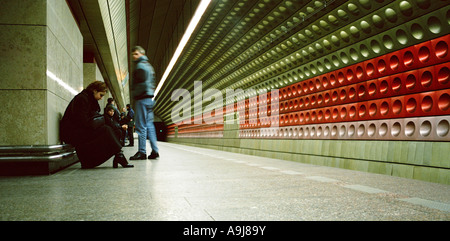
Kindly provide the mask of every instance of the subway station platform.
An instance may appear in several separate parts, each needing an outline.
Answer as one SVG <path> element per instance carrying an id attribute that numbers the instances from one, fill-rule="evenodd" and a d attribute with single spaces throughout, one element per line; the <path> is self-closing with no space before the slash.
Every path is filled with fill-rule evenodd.
<path id="1" fill-rule="evenodd" d="M 450 186 L 389 176 L 299 163 L 180 145 L 171 143 L 159 142 L 161 159 L 132 161 L 134 168 L 112 168 L 112 159 L 94 169 L 85 170 L 77 163 L 55 174 L 47 176 L 0 177 L 0 220 L 96 220 L 203 221 L 254 221 L 355 220 L 361 221 L 372 220 L 450 220 Z M 123 147 L 127 158 L 136 152 L 136 147 Z"/>

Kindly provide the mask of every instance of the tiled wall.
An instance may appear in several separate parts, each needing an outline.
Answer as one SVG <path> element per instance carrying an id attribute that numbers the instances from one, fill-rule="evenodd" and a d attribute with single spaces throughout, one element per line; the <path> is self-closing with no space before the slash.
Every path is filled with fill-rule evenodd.
<path id="1" fill-rule="evenodd" d="M 240 124 L 219 126 L 207 125 L 173 125 L 169 127 L 169 141 L 262 156 L 404 177 L 450 184 L 450 70 L 450 28 L 448 20 L 450 9 L 447 1 L 408 1 L 349 1 L 318 17 L 298 32 L 278 32 L 290 34 L 251 63 L 252 69 L 257 69 L 236 81 L 254 83 L 251 87 L 256 90 L 279 85 L 279 99 L 268 100 L 277 103 L 277 108 L 272 108 L 269 116 L 260 113 L 267 110 L 267 103 L 261 103 L 255 96 L 234 104 L 234 111 L 241 120 Z M 274 27 L 289 29 L 293 21 L 286 20 L 287 25 Z M 236 82 L 230 74 L 223 81 Z"/>

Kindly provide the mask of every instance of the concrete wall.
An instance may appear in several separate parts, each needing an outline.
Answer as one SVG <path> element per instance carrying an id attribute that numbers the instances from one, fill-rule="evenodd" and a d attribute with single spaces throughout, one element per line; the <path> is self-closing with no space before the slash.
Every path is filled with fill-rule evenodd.
<path id="1" fill-rule="evenodd" d="M 0 72 L 2 76 L 0 83 L 0 103 L 2 103 L 0 119 L 0 145 L 53 145 L 59 143 L 59 121 L 63 114 L 66 107 L 75 94 L 83 89 L 83 38 L 66 2 L 58 0 L 21 0 L 17 1 L 1 0 L 0 17 Z"/>
<path id="2" fill-rule="evenodd" d="M 104 81 L 104 79 L 98 67 L 97 63 L 93 62 L 94 63 L 83 63 L 83 76 L 84 82 L 83 86 L 86 87 L 91 83 L 96 80 L 105 82 Z M 111 93 L 109 90 L 108 92 L 99 103 L 101 109 L 101 113 L 103 113 L 103 109 L 106 105 L 107 101 L 108 98 L 112 97 Z"/>
<path id="3" fill-rule="evenodd" d="M 238 125 L 225 125 L 222 138 L 181 138 L 169 137 L 167 141 L 182 144 L 246 154 L 299 162 L 317 165 L 327 166 L 408 178 L 446 184 L 450 184 L 450 172 L 449 168 L 450 158 L 448 151 L 450 147 L 450 142 L 397 141 L 345 140 L 297 140 L 275 139 L 240 139 Z"/>

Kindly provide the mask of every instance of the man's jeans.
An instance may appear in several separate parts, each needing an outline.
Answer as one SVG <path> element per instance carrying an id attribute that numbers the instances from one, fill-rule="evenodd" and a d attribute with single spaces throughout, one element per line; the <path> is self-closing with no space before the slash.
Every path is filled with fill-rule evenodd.
<path id="1" fill-rule="evenodd" d="M 146 99 L 136 100 L 135 104 L 136 104 L 135 108 L 136 112 L 135 119 L 136 132 L 138 133 L 138 137 L 139 147 L 138 151 L 142 153 L 146 154 L 146 139 L 149 139 L 151 147 L 154 152 L 159 152 L 157 145 L 157 140 L 155 127 L 153 122 L 154 118 L 153 107 L 155 103 L 152 99 L 148 98 L 144 98 Z"/>

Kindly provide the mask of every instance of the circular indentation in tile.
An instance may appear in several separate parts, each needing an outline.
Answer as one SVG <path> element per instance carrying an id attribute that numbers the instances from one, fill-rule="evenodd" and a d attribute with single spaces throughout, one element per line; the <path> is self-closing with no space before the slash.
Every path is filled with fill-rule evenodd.
<path id="1" fill-rule="evenodd" d="M 370 54 L 368 49 L 366 45 L 362 44 L 360 46 L 360 52 L 363 57 L 368 57 L 369 55 Z"/>
<path id="2" fill-rule="evenodd" d="M 439 121 L 439 122 L 437 126 L 437 132 L 438 136 L 443 137 L 444 137 L 448 134 L 449 130 L 449 126 L 450 126 L 448 121 L 444 119 L 444 120 Z"/>
<path id="3" fill-rule="evenodd" d="M 396 114 L 400 114 L 402 109 L 402 103 L 401 101 L 397 99 L 397 100 L 394 101 L 392 108 L 393 113 Z"/>
<path id="4" fill-rule="evenodd" d="M 341 119 L 345 120 L 344 119 L 346 118 L 347 114 L 347 110 L 344 106 L 342 109 L 341 107 L 340 114 Z"/>
<path id="5" fill-rule="evenodd" d="M 399 58 L 395 55 L 393 55 L 390 57 L 389 64 L 390 69 L 394 71 L 398 70 L 398 69 L 400 62 Z"/>
<path id="6" fill-rule="evenodd" d="M 363 8 L 368 9 L 372 8 L 371 7 L 371 0 L 359 0 L 359 2 Z"/>
<path id="7" fill-rule="evenodd" d="M 408 50 L 408 51 L 405 52 L 403 58 L 403 64 L 408 67 L 412 66 L 414 63 L 414 57 L 412 52 Z"/>
<path id="8" fill-rule="evenodd" d="M 430 121 L 427 120 L 423 122 L 422 123 L 420 126 L 419 132 L 421 136 L 422 136 L 426 137 L 430 135 L 432 129 L 432 125 Z"/>
<path id="9" fill-rule="evenodd" d="M 328 108 L 325 112 L 325 119 L 328 120 L 331 118 L 331 112 Z"/>
<path id="10" fill-rule="evenodd" d="M 350 99 L 354 99 L 356 96 L 356 91 L 354 87 L 350 87 L 348 94 L 348 95 Z"/>
<path id="11" fill-rule="evenodd" d="M 368 33 L 372 32 L 371 31 L 371 27 L 370 25 L 366 20 L 365 22 L 364 20 L 360 22 L 360 26 L 363 32 Z"/>
<path id="12" fill-rule="evenodd" d="M 366 92 L 366 87 L 364 85 L 360 85 L 358 88 L 358 94 L 359 98 L 363 98 L 365 96 Z"/>
<path id="13" fill-rule="evenodd" d="M 423 63 L 427 63 L 430 59 L 431 56 L 429 48 L 426 46 L 422 46 L 419 50 L 418 55 L 419 61 Z"/>
<path id="14" fill-rule="evenodd" d="M 361 116 L 361 118 L 364 117 L 366 114 L 366 106 L 363 104 L 359 106 L 358 114 L 360 118 Z"/>
<path id="15" fill-rule="evenodd" d="M 443 93 L 445 94 L 440 95 L 438 99 L 438 106 L 441 111 L 447 111 L 449 109 L 450 105 L 450 95 L 447 93 Z"/>
<path id="16" fill-rule="evenodd" d="M 357 66 L 356 69 L 356 78 L 357 76 L 358 80 L 362 80 L 362 79 L 364 75 L 364 71 L 362 67 L 361 66 Z"/>
<path id="17" fill-rule="evenodd" d="M 383 75 L 385 74 L 386 68 L 386 63 L 383 59 L 379 59 L 381 60 L 378 60 L 377 67 L 378 73 L 382 74 Z"/>
<path id="18" fill-rule="evenodd" d="M 323 98 L 322 94 L 318 94 L 317 100 L 317 104 L 319 104 L 319 105 L 323 103 Z"/>
<path id="19" fill-rule="evenodd" d="M 345 78 L 343 73 L 341 72 L 339 72 L 337 78 L 337 79 L 340 85 L 341 83 L 341 86 L 344 82 Z"/>
<path id="20" fill-rule="evenodd" d="M 322 121 L 324 117 L 323 111 L 321 110 L 320 109 L 317 116 L 319 117 L 317 117 L 319 121 Z"/>
<path id="21" fill-rule="evenodd" d="M 392 38 L 388 35 L 384 35 L 382 39 L 384 47 L 387 49 L 393 49 L 394 45 L 394 42 Z"/>
<path id="22" fill-rule="evenodd" d="M 338 117 L 338 112 L 339 112 L 337 108 L 334 108 L 332 112 L 332 117 L 335 121 Z"/>
<path id="23" fill-rule="evenodd" d="M 430 96 L 426 96 L 422 99 L 421 108 L 423 112 L 430 112 L 432 110 L 433 104 L 433 100 Z"/>
<path id="24" fill-rule="evenodd" d="M 325 89 L 326 88 L 329 86 L 328 76 L 327 78 L 326 76 L 322 78 L 322 85 Z"/>
<path id="25" fill-rule="evenodd" d="M 417 100 L 416 102 L 415 98 L 410 98 L 406 103 L 406 109 L 408 113 L 414 113 L 417 107 Z"/>
<path id="26" fill-rule="evenodd" d="M 410 28 L 412 36 L 416 39 L 419 40 L 423 39 L 424 35 L 424 31 L 421 25 L 417 23 L 415 23 L 411 25 L 411 30 Z"/>
<path id="27" fill-rule="evenodd" d="M 382 48 L 381 50 L 381 46 L 379 42 L 375 40 L 372 40 L 370 43 L 372 51 L 377 54 L 381 52 Z"/>
<path id="28" fill-rule="evenodd" d="M 338 95 L 337 91 L 333 91 L 332 96 L 331 97 L 333 102 L 336 102 L 338 99 Z"/>
<path id="29" fill-rule="evenodd" d="M 392 86 L 391 87 L 394 92 L 399 92 L 401 90 L 402 82 L 401 84 L 401 79 L 399 77 L 395 77 L 392 82 Z"/>
<path id="30" fill-rule="evenodd" d="M 338 126 L 334 125 L 331 130 L 331 134 L 334 138 L 337 134 L 338 130 L 337 131 L 337 127 Z"/>
<path id="31" fill-rule="evenodd" d="M 362 124 L 360 124 L 357 130 L 357 135 L 360 137 L 364 135 L 365 131 L 365 126 Z"/>
<path id="32" fill-rule="evenodd" d="M 341 125 L 340 129 L 339 130 L 339 135 L 340 137 L 344 137 L 346 133 L 346 129 L 345 125 Z"/>
<path id="33" fill-rule="evenodd" d="M 353 80 L 354 76 L 353 71 L 350 69 L 348 69 L 346 74 L 346 78 L 348 82 L 351 82 Z"/>
<path id="34" fill-rule="evenodd" d="M 386 80 L 382 80 L 380 84 L 380 88 L 379 86 L 380 92 L 382 94 L 387 94 L 388 90 L 388 82 Z"/>
<path id="35" fill-rule="evenodd" d="M 388 131 L 388 127 L 386 123 L 382 123 L 380 126 L 379 130 L 379 134 L 380 136 L 384 136 L 386 135 Z"/>
<path id="36" fill-rule="evenodd" d="M 444 41 L 440 41 L 436 44 L 435 49 L 435 53 L 438 58 L 445 58 L 447 56 L 449 48 L 448 49 L 448 44 Z"/>
<path id="37" fill-rule="evenodd" d="M 383 28 L 384 24 L 384 21 L 382 17 L 376 14 L 375 13 L 372 17 L 372 21 L 374 25 L 378 28 Z"/>
<path id="38" fill-rule="evenodd" d="M 440 33 L 442 29 L 442 25 L 440 21 L 437 17 L 433 16 L 427 20 L 427 25 L 429 29 L 429 31 L 435 34 L 439 34 Z"/>
<path id="39" fill-rule="evenodd" d="M 420 78 L 420 82 L 422 86 L 427 88 L 431 86 L 432 82 L 432 79 L 433 77 L 431 72 L 427 70 L 423 72 Z"/>
<path id="40" fill-rule="evenodd" d="M 405 129 L 405 135 L 409 137 L 410 137 L 414 134 L 415 130 L 415 125 L 413 121 L 410 121 L 406 124 Z"/>
<path id="41" fill-rule="evenodd" d="M 367 130 L 369 136 L 371 137 L 375 135 L 376 131 L 376 127 L 374 123 L 371 123 L 368 128 L 368 132 Z"/>
<path id="42" fill-rule="evenodd" d="M 346 99 L 347 95 L 346 90 L 344 89 L 342 89 L 339 95 L 339 97 L 340 101 L 344 101 Z"/>
<path id="43" fill-rule="evenodd" d="M 350 137 L 354 136 L 355 132 L 355 127 L 353 124 L 349 126 L 348 131 L 348 136 Z"/>
<path id="44" fill-rule="evenodd" d="M 371 103 L 371 105 L 369 107 L 369 114 L 372 118 L 373 117 L 376 115 L 377 111 L 377 105 L 375 103 Z"/>
<path id="45" fill-rule="evenodd" d="M 348 114 L 350 118 L 354 118 L 356 115 L 356 108 L 355 106 L 351 106 L 348 112 Z"/>
<path id="46" fill-rule="evenodd" d="M 389 106 L 388 102 L 384 101 L 383 101 L 380 107 L 380 112 L 383 116 L 388 114 L 389 112 Z"/>
<path id="47" fill-rule="evenodd" d="M 328 137 L 330 133 L 330 129 L 329 126 L 327 126 L 324 128 L 324 132 L 322 133 L 324 133 L 324 137 Z"/>
<path id="48" fill-rule="evenodd" d="M 375 72 L 375 68 L 373 64 L 372 63 L 368 63 L 366 66 L 366 75 L 370 77 L 374 75 Z"/>
<path id="49" fill-rule="evenodd" d="M 391 22 L 394 23 L 396 22 L 398 18 L 397 14 L 394 9 L 390 8 L 386 8 L 385 13 L 386 19 Z"/>
<path id="50" fill-rule="evenodd" d="M 376 84 L 374 83 L 370 83 L 368 89 L 368 93 L 370 96 L 374 96 L 375 95 L 377 90 L 376 88 Z"/>
<path id="51" fill-rule="evenodd" d="M 448 83 L 450 78 L 450 71 L 448 67 L 442 67 L 438 72 L 438 83 L 442 85 L 444 85 Z"/>
<path id="52" fill-rule="evenodd" d="M 410 2 L 406 1 L 401 1 L 399 4 L 399 8 L 401 13 L 406 16 L 408 17 L 412 16 L 413 12 L 413 8 Z"/>
<path id="53" fill-rule="evenodd" d="M 400 134 L 401 130 L 401 126 L 399 122 L 395 122 L 392 127 L 391 130 L 391 135 L 396 137 L 397 136 Z"/>
<path id="54" fill-rule="evenodd" d="M 396 31 L 396 39 L 400 44 L 404 45 L 408 43 L 408 38 L 409 34 L 408 34 L 402 29 L 400 29 Z"/>
<path id="55" fill-rule="evenodd" d="M 431 5 L 431 0 L 416 0 L 416 4 L 421 8 L 424 9 L 428 9 Z"/>

